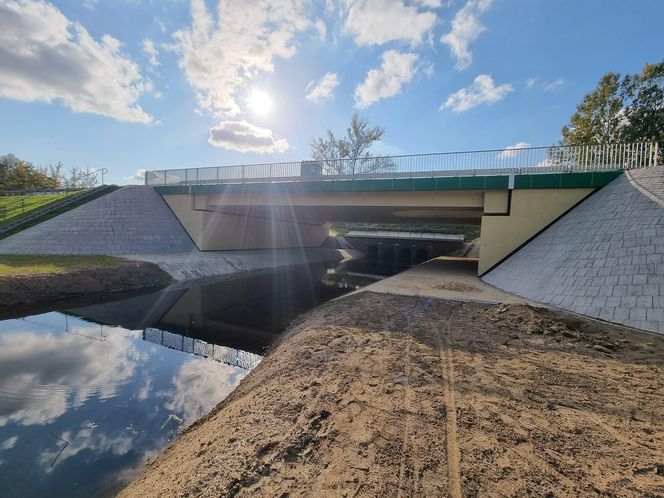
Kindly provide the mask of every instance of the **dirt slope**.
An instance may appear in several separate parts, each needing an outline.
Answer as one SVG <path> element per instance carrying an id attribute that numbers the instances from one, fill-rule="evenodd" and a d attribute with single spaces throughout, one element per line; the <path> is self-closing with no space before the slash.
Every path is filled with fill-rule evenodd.
<path id="1" fill-rule="evenodd" d="M 159 457 L 120 496 L 442 496 L 656 496 L 664 494 L 664 407 L 662 403 L 664 368 L 664 338 L 575 319 L 522 305 L 497 305 L 363 292 L 322 306 L 299 321 L 272 352 L 215 411 L 196 424 Z"/>

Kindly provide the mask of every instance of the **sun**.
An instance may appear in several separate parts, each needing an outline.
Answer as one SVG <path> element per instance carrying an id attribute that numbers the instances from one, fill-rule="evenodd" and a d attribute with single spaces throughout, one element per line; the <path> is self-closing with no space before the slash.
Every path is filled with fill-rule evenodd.
<path id="1" fill-rule="evenodd" d="M 262 91 L 258 90 L 253 90 L 251 94 L 247 100 L 249 106 L 253 111 L 255 113 L 259 115 L 266 115 L 271 110 L 272 106 L 272 100 L 268 94 Z"/>

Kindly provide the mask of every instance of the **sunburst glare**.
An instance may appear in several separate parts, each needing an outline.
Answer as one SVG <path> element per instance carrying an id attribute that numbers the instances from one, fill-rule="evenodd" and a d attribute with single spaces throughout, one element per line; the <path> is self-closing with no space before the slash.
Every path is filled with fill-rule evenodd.
<path id="1" fill-rule="evenodd" d="M 253 111 L 255 113 L 259 115 L 265 115 L 269 113 L 272 107 L 272 100 L 270 96 L 266 93 L 262 91 L 258 90 L 253 90 L 251 94 L 247 99 L 248 105 Z"/>

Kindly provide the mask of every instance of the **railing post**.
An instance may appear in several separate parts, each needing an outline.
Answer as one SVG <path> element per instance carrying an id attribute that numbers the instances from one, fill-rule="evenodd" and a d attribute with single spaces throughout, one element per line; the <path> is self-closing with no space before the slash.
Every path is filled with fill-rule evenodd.
<path id="1" fill-rule="evenodd" d="M 655 150 L 654 151 L 654 164 L 652 165 L 658 165 L 658 160 L 659 146 L 658 142 L 655 142 L 654 145 Z"/>

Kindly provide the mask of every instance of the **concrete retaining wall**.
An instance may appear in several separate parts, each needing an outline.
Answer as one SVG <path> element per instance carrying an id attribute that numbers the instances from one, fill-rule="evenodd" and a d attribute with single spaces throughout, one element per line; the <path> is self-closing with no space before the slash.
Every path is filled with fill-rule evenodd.
<path id="1" fill-rule="evenodd" d="M 589 316 L 654 332 L 664 333 L 664 187 L 664 167 L 660 166 L 621 176 L 577 206 L 496 268 L 484 276 L 483 280 L 499 288 L 529 299 Z"/>

